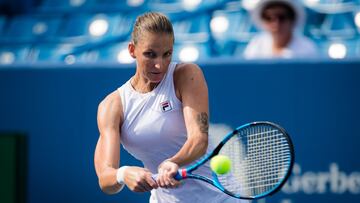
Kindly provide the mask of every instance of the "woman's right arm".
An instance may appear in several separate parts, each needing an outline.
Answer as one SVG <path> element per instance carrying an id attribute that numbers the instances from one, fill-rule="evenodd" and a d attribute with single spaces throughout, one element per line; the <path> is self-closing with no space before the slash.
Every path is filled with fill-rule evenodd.
<path id="1" fill-rule="evenodd" d="M 95 151 L 94 160 L 96 173 L 98 177 L 100 187 L 106 194 L 116 194 L 122 187 L 117 180 L 117 174 L 120 161 L 120 127 L 123 121 L 123 116 L 121 100 L 117 91 L 115 91 L 108 96 L 99 104 L 97 119 L 100 134 Z M 137 167 L 127 167 L 124 171 L 124 182 L 128 187 L 131 190 L 135 192 L 145 192 L 157 187 L 156 182 L 151 177 L 151 172 L 145 168 Z"/>

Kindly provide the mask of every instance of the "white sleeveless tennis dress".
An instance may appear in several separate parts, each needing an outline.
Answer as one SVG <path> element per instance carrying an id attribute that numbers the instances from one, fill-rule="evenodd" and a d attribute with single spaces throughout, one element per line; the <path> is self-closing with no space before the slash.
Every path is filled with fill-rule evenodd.
<path id="1" fill-rule="evenodd" d="M 143 163 L 145 168 L 148 168 L 153 174 L 157 173 L 158 165 L 178 152 L 185 142 L 187 138 L 187 134 L 182 109 L 182 102 L 176 97 L 173 79 L 173 74 L 176 67 L 176 63 L 171 63 L 166 74 L 161 82 L 153 91 L 146 93 L 138 93 L 132 86 L 129 80 L 118 89 L 122 101 L 124 116 L 124 121 L 121 127 L 121 142 L 127 151 Z M 158 188 L 151 191 L 150 203 L 173 203 L 177 202 L 186 203 L 205 202 L 207 203 L 212 202 L 216 203 L 223 202 L 241 202 L 224 194 L 212 186 L 199 180 L 185 179 L 178 188 L 172 189 Z M 196 172 L 199 174 L 205 174 L 210 178 L 210 170 L 208 164 L 204 167 L 200 167 Z"/>

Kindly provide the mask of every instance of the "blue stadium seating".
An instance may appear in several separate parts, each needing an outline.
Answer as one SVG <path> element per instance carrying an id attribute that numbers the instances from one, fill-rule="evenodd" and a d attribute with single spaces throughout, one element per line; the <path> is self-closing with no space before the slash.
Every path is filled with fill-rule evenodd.
<path id="1" fill-rule="evenodd" d="M 47 12 L 45 13 L 51 12 L 49 13 L 58 12 L 62 13 L 78 11 L 83 11 L 90 10 L 93 2 L 93 0 L 43 0 L 41 5 L 40 5 L 38 10 L 41 12 Z"/>
<path id="2" fill-rule="evenodd" d="M 185 4 L 183 0 L 148 0 L 146 5 L 147 5 L 149 10 L 159 11 L 164 12 L 180 12 L 178 11 L 187 12 L 197 12 L 205 10 L 213 9 L 215 7 L 220 6 L 228 1 L 229 0 L 214 0 L 198 1 L 200 2 L 194 1 L 188 1 Z M 200 4 L 195 4 L 198 3 Z"/>
<path id="3" fill-rule="evenodd" d="M 247 46 L 248 43 L 246 42 L 239 42 L 237 43 L 231 44 L 226 47 L 231 54 L 230 55 L 231 57 L 238 58 L 243 58 L 244 54 L 244 51 Z"/>
<path id="4" fill-rule="evenodd" d="M 195 16 L 174 22 L 173 25 L 175 35 L 175 39 L 179 41 L 205 42 L 209 40 L 210 34 L 209 21 L 210 23 L 210 16 L 207 14 L 202 14 L 204 15 Z"/>
<path id="5" fill-rule="evenodd" d="M 86 14 L 81 13 L 81 14 L 68 15 L 64 20 L 64 23 L 62 31 L 60 35 L 65 38 L 78 42 L 88 42 L 88 40 L 93 40 L 93 41 L 106 39 L 108 37 L 123 35 L 128 35 L 131 29 L 132 21 L 126 17 L 119 14 L 92 14 L 84 13 Z M 104 19 L 108 24 L 108 29 L 103 35 L 99 36 L 92 36 L 89 30 L 91 23 L 99 19 Z M 94 28 L 95 30 L 99 30 L 101 28 Z"/>
<path id="6" fill-rule="evenodd" d="M 360 41 L 358 38 L 355 44 L 355 52 L 356 56 L 354 57 L 359 58 L 360 58 Z"/>
<path id="7" fill-rule="evenodd" d="M 345 12 L 347 13 L 328 14 L 322 25 L 321 30 L 322 30 L 322 34 L 328 38 L 352 39 L 356 37 L 357 33 L 356 31 L 356 27 L 354 23 L 354 19 L 352 13 L 353 12 Z"/>
<path id="8" fill-rule="evenodd" d="M 223 16 L 227 18 L 229 23 L 230 23 L 228 28 L 224 33 L 220 33 L 222 34 L 216 37 L 222 39 L 239 41 L 243 42 L 244 41 L 246 42 L 250 40 L 258 31 L 257 29 L 252 22 L 248 13 L 243 10 L 232 11 L 220 10 L 219 11 L 215 11 L 213 16 Z"/>
<path id="9" fill-rule="evenodd" d="M 304 27 L 304 34 L 309 37 L 314 39 L 315 41 L 317 40 L 321 40 L 325 38 L 322 33 L 321 28 L 325 19 L 327 15 L 322 13 L 315 12 L 314 10 L 308 9 L 306 11 L 306 21 Z"/>
<path id="10" fill-rule="evenodd" d="M 30 50 L 28 46 L 26 45 L 13 45 L 9 46 L 1 46 L 0 49 L 0 65 L 3 64 L 23 63 L 24 63 L 28 62 L 28 57 Z"/>
<path id="11" fill-rule="evenodd" d="M 330 55 L 329 50 L 331 45 L 336 44 L 343 44 L 346 50 L 346 56 L 345 54 L 344 58 L 358 58 L 360 57 L 359 53 L 359 49 L 358 46 L 360 45 L 358 40 L 324 40 L 323 42 L 319 44 L 321 51 L 322 49 L 321 53 L 323 57 L 330 57 Z M 336 50 L 332 52 L 336 56 L 342 53 L 342 50 Z"/>
<path id="12" fill-rule="evenodd" d="M 213 19 L 219 17 L 227 19 L 228 24 L 228 28 L 223 32 L 217 33 L 212 29 L 212 36 L 214 37 L 215 41 L 214 45 L 218 55 L 229 56 L 233 55 L 236 57 L 243 54 L 239 53 L 250 40 L 258 31 L 258 30 L 252 22 L 251 19 L 246 10 L 237 8 L 232 8 L 228 9 L 222 10 L 217 10 L 213 12 Z"/>
<path id="13" fill-rule="evenodd" d="M 47 15 L 19 15 L 21 16 L 16 16 L 10 19 L 9 20 L 9 25 L 1 36 L 2 42 L 29 43 L 33 42 L 35 40 L 45 40 L 53 38 L 58 32 L 60 27 L 61 20 L 61 16 Z"/>
<path id="14" fill-rule="evenodd" d="M 359 3 L 357 0 L 322 0 L 314 1 L 304 0 L 304 5 L 308 7 L 317 12 L 324 13 L 340 13 L 352 11 L 356 8 Z"/>
<path id="15" fill-rule="evenodd" d="M 252 22 L 248 11 L 240 1 L 234 0 L 214 0 L 202 1 L 191 9 L 185 7 L 183 0 L 128 0 L 124 1 L 114 0 L 43 0 L 31 13 L 11 17 L 0 15 L 0 53 L 5 53 L 4 59 L 8 60 L 12 58 L 17 62 L 29 61 L 34 62 L 52 61 L 61 62 L 68 56 L 70 62 L 116 62 L 118 51 L 127 45 L 131 32 L 133 24 L 138 14 L 148 11 L 159 11 L 168 15 L 173 23 L 175 34 L 175 40 L 174 59 L 179 60 L 180 49 L 188 45 L 198 47 L 200 51 L 199 60 L 204 60 L 215 57 L 239 57 L 249 41 L 258 31 Z M 319 44 L 321 55 L 327 58 L 329 45 L 334 42 L 341 42 L 348 48 L 347 57 L 360 57 L 360 28 L 355 25 L 354 20 L 355 14 L 359 12 L 360 0 L 327 0 L 311 1 L 303 0 L 308 17 L 304 32 L 309 37 Z M 229 26 L 219 34 L 211 28 L 212 19 L 220 16 L 226 18 Z M 90 28 L 97 19 L 106 20 L 99 23 L 100 25 L 91 28 L 94 34 L 90 34 Z M 101 34 L 101 25 L 105 28 Z"/>
<path id="16" fill-rule="evenodd" d="M 184 42 L 178 42 L 174 44 L 173 60 L 178 61 L 190 62 L 192 61 L 191 59 L 197 55 L 199 55 L 198 56 L 195 61 L 204 61 L 208 60 L 211 56 L 211 49 L 209 45 L 209 43 L 204 42 L 200 43 Z M 184 52 L 186 48 L 188 49 L 190 48 L 189 52 L 186 53 L 188 53 L 187 56 L 189 56 L 190 61 L 185 60 L 181 57 L 182 53 L 183 50 Z M 194 48 L 198 51 L 193 52 L 192 48 Z"/>
<path id="17" fill-rule="evenodd" d="M 5 29 L 6 17 L 4 16 L 0 16 L 0 36 L 2 36 L 2 32 L 3 33 Z"/>
<path id="18" fill-rule="evenodd" d="M 133 12 L 140 13 L 145 11 L 147 7 L 146 6 L 147 0 L 121 0 L 123 1 L 115 0 L 92 0 L 92 6 L 93 6 L 92 10 L 95 10 L 107 12 Z"/>
<path id="19" fill-rule="evenodd" d="M 28 60 L 32 62 L 56 62 L 54 63 L 60 62 L 64 62 L 65 57 L 74 50 L 74 47 L 77 47 L 72 43 L 37 43 L 39 44 L 35 44 L 31 47 L 31 51 L 29 55 Z"/>
<path id="20" fill-rule="evenodd" d="M 61 34 L 62 37 L 67 37 L 69 38 L 74 37 L 85 38 L 87 41 L 91 36 L 89 32 L 89 27 L 91 23 L 96 17 L 95 18 L 93 14 L 83 13 L 85 14 L 82 13 L 78 14 L 72 14 L 65 17 L 64 22 L 63 28 Z M 107 16 L 104 15 L 100 17 L 103 18 L 107 20 Z M 109 33 L 109 31 L 108 30 L 105 34 L 105 35 Z"/>
<path id="21" fill-rule="evenodd" d="M 109 45 L 90 50 L 86 52 L 84 58 L 83 56 L 83 60 L 85 60 L 88 62 L 120 62 L 118 58 L 119 52 L 123 50 L 127 50 L 128 42 L 129 41 L 124 41 L 126 42 L 121 42 L 109 44 Z"/>

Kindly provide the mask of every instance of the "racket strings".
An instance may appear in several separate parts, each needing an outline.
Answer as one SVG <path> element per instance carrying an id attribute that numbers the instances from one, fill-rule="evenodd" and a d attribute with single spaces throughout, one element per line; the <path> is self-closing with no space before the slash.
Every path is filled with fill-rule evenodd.
<path id="1" fill-rule="evenodd" d="M 285 177 L 291 161 L 291 154 L 287 140 L 281 131 L 271 126 L 262 125 L 248 128 L 241 131 L 227 142 L 226 143 L 221 150 L 220 153 L 229 157 L 232 161 L 232 169 L 230 173 L 218 176 L 219 181 L 224 188 L 233 193 L 242 196 L 255 196 L 271 190 L 277 186 L 281 180 Z"/>
<path id="2" fill-rule="evenodd" d="M 252 192 L 262 192 L 262 187 L 264 191 L 265 190 L 269 189 L 268 186 L 272 186 L 278 182 L 285 174 L 282 174 L 278 169 L 283 167 L 284 163 L 281 158 L 283 155 L 284 151 L 282 150 L 282 146 L 288 146 L 282 144 L 287 142 L 283 136 L 282 138 L 282 133 L 278 133 L 277 130 L 268 130 L 263 127 L 258 129 L 254 128 L 250 129 L 250 133 L 259 134 L 258 131 L 262 132 L 262 135 L 268 135 L 266 137 L 256 136 L 250 136 L 248 141 L 249 149 L 248 153 L 249 157 L 248 160 L 248 166 L 247 172 L 250 173 L 247 178 L 250 183 L 248 188 L 253 188 L 258 189 Z M 246 189 L 246 187 L 243 188 Z"/>
<path id="3" fill-rule="evenodd" d="M 288 159 L 282 159 L 284 160 L 279 160 L 275 162 L 269 162 L 265 164 L 267 164 L 272 166 L 273 167 L 268 167 L 260 168 L 260 169 L 249 172 L 249 168 L 243 171 L 247 172 L 240 176 L 237 177 L 241 179 L 247 178 L 253 180 L 259 179 L 263 179 L 276 173 L 277 177 L 280 174 L 281 177 L 282 173 L 286 173 L 286 171 L 280 171 L 276 168 L 278 167 L 282 167 L 282 163 L 288 161 L 290 160 Z M 261 176 L 257 175 L 260 174 L 261 174 Z M 279 163 L 280 161 L 281 163 Z"/>

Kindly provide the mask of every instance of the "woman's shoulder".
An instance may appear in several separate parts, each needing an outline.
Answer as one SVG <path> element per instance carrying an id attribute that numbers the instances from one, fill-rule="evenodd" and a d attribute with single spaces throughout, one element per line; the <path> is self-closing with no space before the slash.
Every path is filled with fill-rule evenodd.
<path id="1" fill-rule="evenodd" d="M 113 91 L 104 98 L 100 103 L 98 107 L 98 111 L 97 115 L 98 125 L 107 128 L 105 127 L 110 127 L 114 126 L 112 124 L 114 123 L 121 124 L 123 120 L 122 102 L 121 101 L 120 96 L 117 91 Z"/>
<path id="2" fill-rule="evenodd" d="M 106 96 L 105 97 L 99 104 L 99 110 L 101 110 L 105 109 L 109 107 L 115 108 L 118 107 L 120 108 L 122 104 L 120 95 L 118 91 L 119 90 L 116 90 L 110 93 Z"/>
<path id="3" fill-rule="evenodd" d="M 177 79 L 184 77 L 185 77 L 196 74 L 202 73 L 202 71 L 200 67 L 197 64 L 193 63 L 178 63 L 176 66 L 174 73 L 174 78 Z"/>
<path id="4" fill-rule="evenodd" d="M 197 81 L 198 85 L 200 83 L 206 83 L 204 77 L 203 73 L 201 69 L 197 64 L 191 63 L 180 63 L 182 64 L 178 64 L 175 70 L 174 74 L 174 78 L 175 90 L 176 88 L 178 98 L 181 98 L 180 93 L 181 90 L 185 87 L 189 87 L 189 85 L 194 84 L 192 81 Z M 184 88 L 187 89 L 189 88 Z"/>
<path id="5" fill-rule="evenodd" d="M 175 69 L 175 73 L 182 73 L 197 71 L 201 71 L 201 69 L 197 64 L 193 63 L 177 63 Z"/>
<path id="6" fill-rule="evenodd" d="M 182 70 L 196 69 L 200 69 L 200 68 L 197 64 L 193 63 L 177 63 L 176 66 L 175 71 Z"/>

